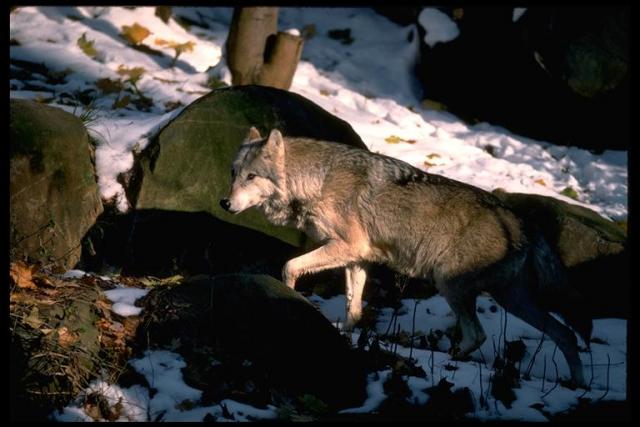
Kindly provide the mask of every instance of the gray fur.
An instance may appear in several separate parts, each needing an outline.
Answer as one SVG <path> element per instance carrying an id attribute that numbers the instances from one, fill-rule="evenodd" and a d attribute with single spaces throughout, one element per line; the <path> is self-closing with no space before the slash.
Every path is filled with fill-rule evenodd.
<path id="1" fill-rule="evenodd" d="M 353 326 L 361 314 L 361 297 L 366 275 L 363 266 L 371 262 L 384 264 L 408 276 L 432 279 L 455 313 L 462 332 L 461 343 L 453 352 L 455 357 L 463 357 L 478 348 L 486 338 L 475 311 L 476 296 L 483 291 L 489 292 L 508 310 L 549 335 L 560 347 L 569 363 L 573 379 L 580 384 L 584 383 L 575 334 L 539 307 L 535 300 L 539 289 L 555 289 L 558 294 L 567 289 L 557 259 L 546 244 L 532 244 L 521 220 L 491 194 L 475 187 L 441 176 L 427 173 L 397 159 L 336 143 L 302 138 L 284 138 L 276 129 L 263 139 L 253 127 L 233 163 L 234 176 L 229 201 L 229 210 L 236 213 L 256 205 L 272 223 L 299 228 L 322 246 L 288 262 L 283 269 L 283 282 L 293 288 L 299 276 L 331 268 L 346 267 L 348 327 Z M 248 174 L 256 174 L 256 179 L 246 180 Z"/>

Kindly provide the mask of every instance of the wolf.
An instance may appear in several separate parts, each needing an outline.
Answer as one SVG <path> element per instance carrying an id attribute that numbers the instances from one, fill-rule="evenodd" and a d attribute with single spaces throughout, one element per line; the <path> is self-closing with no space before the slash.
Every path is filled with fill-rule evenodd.
<path id="1" fill-rule="evenodd" d="M 361 316 L 362 296 L 366 278 L 366 266 L 372 263 L 384 264 L 404 275 L 431 280 L 450 306 L 455 315 L 462 339 L 450 351 L 454 358 L 465 358 L 487 339 L 476 314 L 476 298 L 482 292 L 488 292 L 505 309 L 544 333 L 558 345 L 567 360 L 574 384 L 586 387 L 575 333 L 550 314 L 544 303 L 550 300 L 555 311 L 582 336 L 588 347 L 592 322 L 577 315 L 575 304 L 580 296 L 567 284 L 561 263 L 542 236 L 525 223 L 489 192 L 439 175 L 428 173 L 397 159 L 334 142 L 295 137 L 285 137 L 275 128 L 265 138 L 252 126 L 232 162 L 230 195 L 220 201 L 221 207 L 234 215 L 255 206 L 274 224 L 293 227 L 306 233 L 320 247 L 285 263 L 282 273 L 283 282 L 293 290 L 299 276 L 327 269 L 346 268 L 346 327 L 351 329 Z"/>

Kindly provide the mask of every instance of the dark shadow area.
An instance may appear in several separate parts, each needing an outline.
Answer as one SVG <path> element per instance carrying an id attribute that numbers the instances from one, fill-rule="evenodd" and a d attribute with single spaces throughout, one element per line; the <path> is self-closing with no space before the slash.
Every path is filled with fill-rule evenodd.
<path id="1" fill-rule="evenodd" d="M 451 112 L 473 122 L 480 120 L 503 126 L 515 133 L 557 144 L 572 145 L 597 151 L 606 149 L 627 150 L 630 142 L 629 115 L 630 98 L 628 62 L 629 58 L 629 9 L 622 7 L 531 7 L 514 23 L 512 17 L 513 8 L 503 7 L 482 8 L 465 7 L 463 16 L 457 23 L 461 35 L 450 42 L 437 44 L 432 48 L 422 43 L 419 71 L 426 97 L 445 103 Z M 425 30 L 418 25 L 420 38 L 424 38 Z"/>
<path id="2" fill-rule="evenodd" d="M 167 277 L 175 274 L 192 275 L 198 274 L 243 273 L 267 274 L 280 279 L 281 268 L 287 260 L 300 253 L 300 249 L 259 232 L 222 221 L 205 212 L 185 212 L 145 209 L 121 215 L 110 212 L 103 213 L 83 238 L 81 259 L 77 267 L 89 271 L 102 272 L 114 267 L 122 270 L 122 274 L 137 276 L 151 275 L 159 277 Z"/>
<path id="3" fill-rule="evenodd" d="M 622 318 L 629 319 L 630 313 L 630 298 L 631 293 L 630 276 L 630 262 L 628 250 L 624 250 L 621 254 L 605 256 L 575 266 L 567 270 L 567 275 L 570 283 L 586 297 L 589 305 L 588 310 L 594 318 Z"/>

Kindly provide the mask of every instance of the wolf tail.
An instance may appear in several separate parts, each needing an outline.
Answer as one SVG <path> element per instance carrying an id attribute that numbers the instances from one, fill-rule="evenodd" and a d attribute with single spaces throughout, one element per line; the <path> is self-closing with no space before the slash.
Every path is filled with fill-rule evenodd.
<path id="1" fill-rule="evenodd" d="M 534 294 L 540 306 L 561 316 L 565 323 L 576 331 L 583 339 L 587 347 L 589 346 L 593 325 L 585 297 L 572 286 L 567 279 L 565 269 L 560 259 L 551 248 L 542 234 L 534 232 L 530 240 L 530 257 L 535 275 Z"/>

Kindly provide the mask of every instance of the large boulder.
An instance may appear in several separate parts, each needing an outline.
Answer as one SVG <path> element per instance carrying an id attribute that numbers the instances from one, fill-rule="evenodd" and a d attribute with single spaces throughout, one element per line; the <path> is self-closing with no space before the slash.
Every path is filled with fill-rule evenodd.
<path id="1" fill-rule="evenodd" d="M 80 258 L 80 241 L 103 209 L 94 175 L 87 133 L 81 121 L 73 115 L 57 108 L 26 100 L 10 99 L 10 201 L 11 259 L 29 259 L 47 264 L 52 262 L 65 268 L 72 268 Z"/>
<path id="2" fill-rule="evenodd" d="M 227 397 L 229 392 L 240 393 L 238 397 L 246 401 L 268 404 L 272 397 L 272 391 L 295 398 L 306 394 L 313 395 L 332 407 L 359 406 L 365 398 L 365 370 L 356 351 L 352 349 L 346 338 L 312 305 L 297 293 L 271 277 L 264 275 L 195 276 L 181 285 L 150 294 L 146 302 L 148 308 L 139 333 L 142 341 L 171 346 L 186 358 L 185 378 L 192 386 L 204 390 L 204 398 L 214 402 Z"/>
<path id="3" fill-rule="evenodd" d="M 630 282 L 626 232 L 621 226 L 589 209 L 553 198 L 534 194 L 509 193 L 496 189 L 493 193 L 526 221 L 536 225 L 558 255 L 567 269 L 570 282 L 590 299 L 592 303 L 590 309 L 593 315 L 599 317 L 611 316 L 622 317 L 628 316 Z"/>
<path id="4" fill-rule="evenodd" d="M 190 273 L 215 273 L 240 271 L 278 274 L 285 261 L 308 242 L 303 234 L 293 229 L 271 225 L 259 211 L 250 209 L 239 215 L 231 215 L 219 206 L 220 199 L 228 196 L 232 160 L 251 126 L 255 126 L 264 134 L 277 127 L 285 135 L 329 140 L 367 149 L 348 123 L 334 116 L 300 95 L 277 89 L 259 86 L 240 86 L 214 90 L 190 105 L 165 127 L 140 155 L 137 162 L 138 171 L 132 174 L 128 195 L 135 208 L 128 221 L 116 220 L 129 226 L 118 238 L 105 235 L 102 229 L 90 233 L 91 247 L 112 245 L 113 261 L 127 254 L 128 273 L 168 275 L 173 270 L 185 270 Z M 86 265 L 96 266 L 90 252 L 86 251 Z M 101 227 L 110 221 L 105 217 Z"/>

